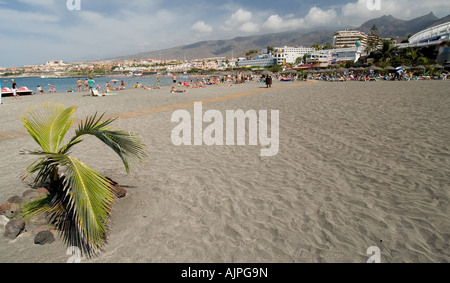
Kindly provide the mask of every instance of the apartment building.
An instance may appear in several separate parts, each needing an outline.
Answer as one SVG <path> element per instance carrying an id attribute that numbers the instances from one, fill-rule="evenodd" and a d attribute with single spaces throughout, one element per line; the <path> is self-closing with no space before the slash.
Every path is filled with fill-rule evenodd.
<path id="1" fill-rule="evenodd" d="M 366 46 L 367 42 L 367 36 L 365 33 L 355 30 L 342 30 L 344 31 L 339 31 L 335 33 L 333 40 L 333 44 L 334 48 L 346 48 L 353 47 Z"/>
<path id="2" fill-rule="evenodd" d="M 274 48 L 275 52 L 274 56 L 277 61 L 278 66 L 279 65 L 283 65 L 283 63 L 294 64 L 296 61 L 298 57 L 303 58 L 305 54 L 315 51 L 315 49 L 310 47 L 305 47 L 301 46 L 293 47 L 283 46 L 285 47 L 276 47 Z"/>

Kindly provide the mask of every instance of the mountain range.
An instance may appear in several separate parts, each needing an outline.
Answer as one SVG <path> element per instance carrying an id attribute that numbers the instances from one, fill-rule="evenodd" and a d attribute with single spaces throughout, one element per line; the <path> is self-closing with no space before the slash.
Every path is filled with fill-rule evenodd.
<path id="1" fill-rule="evenodd" d="M 284 32 L 242 37 L 237 37 L 232 39 L 203 41 L 192 44 L 161 50 L 140 53 L 132 55 L 118 57 L 108 59 L 114 61 L 147 59 L 152 58 L 165 60 L 176 59 L 180 60 L 205 58 L 224 57 L 243 57 L 245 53 L 251 50 L 261 50 L 269 46 L 275 47 L 290 46 L 310 46 L 317 43 L 324 44 L 328 42 L 332 42 L 334 34 L 337 30 L 324 28 L 308 32 L 296 30 Z M 442 18 L 437 18 L 432 12 L 423 16 L 407 21 L 396 18 L 390 15 L 386 15 L 363 23 L 359 28 L 352 28 L 359 30 L 368 34 L 373 26 L 376 26 L 381 36 L 385 38 L 395 38 L 404 39 L 411 35 L 429 27 L 450 21 L 450 15 Z"/>
<path id="2" fill-rule="evenodd" d="M 370 20 L 364 23 L 358 30 L 359 30 L 368 34 L 373 26 L 375 24 L 379 31 L 381 36 L 385 38 L 406 38 L 410 34 L 412 35 L 425 29 L 429 27 L 450 21 L 450 15 L 443 18 L 439 18 L 435 16 L 431 11 L 429 14 L 407 21 L 401 20 L 389 15 L 390 16 L 383 16 L 379 18 Z"/>

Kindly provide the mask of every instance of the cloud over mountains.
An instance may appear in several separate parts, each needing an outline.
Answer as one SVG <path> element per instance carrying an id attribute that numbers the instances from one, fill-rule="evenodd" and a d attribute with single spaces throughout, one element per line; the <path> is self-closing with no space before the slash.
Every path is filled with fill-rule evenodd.
<path id="1" fill-rule="evenodd" d="M 433 0 L 424 1 L 412 0 L 381 1 L 381 11 L 367 9 L 367 0 L 297 0 L 278 3 L 269 0 L 251 1 L 227 0 L 198 0 L 194 1 L 176 0 L 169 1 L 155 0 L 150 1 L 142 0 L 121 1 L 117 0 L 81 0 L 81 11 L 68 11 L 65 0 L 20 0 L 10 1 L 0 0 L 0 37 L 7 41 L 0 55 L 0 66 L 17 66 L 42 63 L 48 60 L 62 59 L 68 61 L 83 60 L 162 49 L 208 40 L 214 40 L 292 30 L 303 30 L 320 27 L 357 27 L 367 20 L 385 15 L 392 15 L 401 19 L 411 19 L 432 10 L 440 18 L 450 13 L 450 2 Z"/>

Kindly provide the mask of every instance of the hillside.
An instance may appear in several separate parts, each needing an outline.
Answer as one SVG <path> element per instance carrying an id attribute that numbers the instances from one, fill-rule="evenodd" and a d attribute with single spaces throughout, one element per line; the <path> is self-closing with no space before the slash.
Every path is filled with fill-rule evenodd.
<path id="1" fill-rule="evenodd" d="M 406 38 L 410 34 L 414 34 L 422 30 L 434 25 L 445 21 L 447 17 L 441 19 L 437 17 L 432 13 L 407 21 L 396 18 L 390 15 L 388 16 L 383 16 L 379 18 L 370 20 L 364 23 L 358 30 L 369 33 L 374 24 L 376 25 L 379 31 L 381 36 L 387 38 Z"/>
<path id="2" fill-rule="evenodd" d="M 203 58 L 226 57 L 231 58 L 233 52 L 234 58 L 244 56 L 245 53 L 253 49 L 260 50 L 269 46 L 275 47 L 282 46 L 310 46 L 316 43 L 323 44 L 327 42 L 331 42 L 333 37 L 334 31 L 328 30 L 320 30 L 304 34 L 298 31 L 294 31 L 245 37 L 238 37 L 226 40 L 222 40 L 204 41 L 192 44 L 163 50 L 141 53 L 133 55 L 114 58 L 113 60 L 120 60 L 131 59 L 135 60 L 149 58 L 156 58 L 165 60 L 172 59 L 179 59 L 177 60 Z"/>
<path id="3" fill-rule="evenodd" d="M 450 15 L 447 15 L 447 16 L 440 19 L 434 23 L 430 27 L 442 24 L 449 22 L 450 22 Z"/>

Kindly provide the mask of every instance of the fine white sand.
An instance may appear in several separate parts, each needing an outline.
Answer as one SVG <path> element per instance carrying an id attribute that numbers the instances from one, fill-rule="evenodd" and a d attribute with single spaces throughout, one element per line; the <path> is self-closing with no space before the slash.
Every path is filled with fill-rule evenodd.
<path id="1" fill-rule="evenodd" d="M 73 154 L 101 173 L 118 181 L 128 192 L 127 197 L 118 201 L 114 206 L 108 244 L 101 256 L 81 262 L 138 262 L 161 263 L 211 262 L 216 263 L 366 262 L 370 256 L 365 253 L 370 246 L 380 247 L 382 262 L 450 262 L 449 190 L 450 186 L 450 81 L 311 83 L 274 82 L 274 87 L 267 92 L 263 84 L 251 83 L 230 87 L 216 86 L 200 89 L 189 89 L 188 94 L 170 94 L 168 87 L 158 90 L 126 90 L 109 97 L 88 97 L 81 94 L 52 94 L 24 96 L 21 101 L 3 97 L 0 114 L 0 184 L 0 203 L 29 189 L 30 180 L 22 181 L 20 175 L 35 158 L 19 154 L 23 150 L 36 149 L 37 145 L 28 135 L 20 136 L 22 127 L 18 118 L 28 107 L 47 101 L 78 106 L 77 117 L 81 119 L 98 111 L 122 117 L 115 123 L 119 128 L 139 133 L 149 147 L 147 164 L 135 167 L 131 174 L 127 176 L 118 156 L 94 138 L 88 138 L 74 150 Z M 218 110 L 225 116 L 226 110 L 280 110 L 280 151 L 276 157 L 260 157 L 260 146 L 173 146 L 170 133 L 177 124 L 170 122 L 174 109 L 165 106 L 178 105 L 194 113 L 188 102 L 203 101 L 203 111 Z M 54 244 L 44 246 L 34 245 L 32 236 L 24 235 L 13 241 L 0 237 L 0 262 L 65 262 L 70 258 L 59 236 Z M 19 137 L 4 138 L 19 129 Z M 210 98 L 225 97 L 216 101 Z"/>

